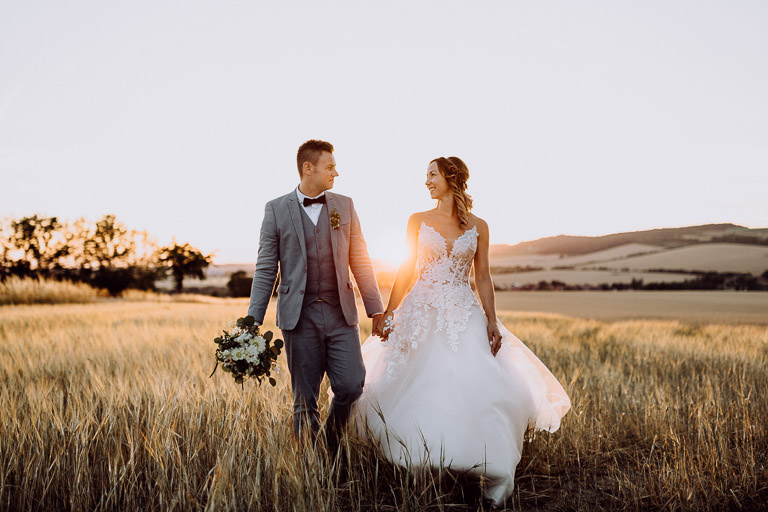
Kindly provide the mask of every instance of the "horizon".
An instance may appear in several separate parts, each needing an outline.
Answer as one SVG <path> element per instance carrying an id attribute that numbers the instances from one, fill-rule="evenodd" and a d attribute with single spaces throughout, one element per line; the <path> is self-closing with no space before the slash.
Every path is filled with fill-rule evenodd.
<path id="1" fill-rule="evenodd" d="M 768 189 L 768 58 L 768 4 L 753 1 L 737 4 L 657 1 L 620 5 L 611 2 L 530 4 L 444 2 L 361 4 L 346 0 L 333 4 L 245 5 L 225 0 L 212 11 L 206 2 L 193 0 L 180 7 L 169 2 L 140 0 L 125 6 L 88 1 L 77 5 L 18 3 L 0 7 L 0 46 L 13 49 L 0 55 L 0 154 L 0 217 L 42 214 L 72 221 L 112 213 L 130 229 L 149 232 L 162 246 L 177 238 L 224 262 L 255 260 L 265 202 L 293 190 L 298 182 L 294 153 L 305 139 L 320 138 L 333 142 L 340 175 L 332 191 L 353 197 L 372 258 L 397 262 L 403 253 L 407 216 L 434 206 L 423 184 L 427 163 L 436 156 L 459 155 L 468 165 L 475 213 L 489 222 L 493 246 L 558 236 L 590 236 L 726 222 L 748 227 L 768 225 L 763 191 Z"/>
<path id="2" fill-rule="evenodd" d="M 561 234 L 525 240 L 512 244 L 503 242 L 490 244 L 491 247 L 514 247 L 521 244 L 539 241 L 546 239 L 562 237 L 589 238 L 599 238 L 614 235 L 627 234 L 661 230 L 695 228 L 710 226 L 718 226 L 731 225 L 738 228 L 744 228 L 752 230 L 768 230 L 768 226 L 762 227 L 753 227 L 741 225 L 729 222 L 720 222 L 716 223 L 712 223 L 682 226 L 670 226 L 630 231 L 620 231 L 598 235 Z M 227 266 L 248 265 L 255 264 L 255 258 L 251 261 L 224 261 L 222 262 L 214 261 L 213 266 Z M 372 260 L 378 265 L 387 266 L 391 271 L 393 268 L 393 262 L 385 259 L 372 256 Z M 634 243 L 636 242 L 627 242 L 624 244 L 619 244 L 619 246 Z M 395 264 L 394 269 L 397 269 Z"/>

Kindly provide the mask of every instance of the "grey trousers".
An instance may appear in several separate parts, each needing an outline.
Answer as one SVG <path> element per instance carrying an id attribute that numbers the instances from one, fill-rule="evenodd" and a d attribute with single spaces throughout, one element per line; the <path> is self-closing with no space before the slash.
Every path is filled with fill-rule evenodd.
<path id="1" fill-rule="evenodd" d="M 304 305 L 299 321 L 294 329 L 282 331 L 285 341 L 285 346 L 294 402 L 294 431 L 297 437 L 304 435 L 304 429 L 309 426 L 311 438 L 315 439 L 320 426 L 317 404 L 322 376 L 327 373 L 334 396 L 332 400 L 326 425 L 326 435 L 331 445 L 337 440 L 341 428 L 346 424 L 354 403 L 362 393 L 365 377 L 365 369 L 362 357 L 358 327 L 347 325 L 340 306 L 318 301 Z"/>

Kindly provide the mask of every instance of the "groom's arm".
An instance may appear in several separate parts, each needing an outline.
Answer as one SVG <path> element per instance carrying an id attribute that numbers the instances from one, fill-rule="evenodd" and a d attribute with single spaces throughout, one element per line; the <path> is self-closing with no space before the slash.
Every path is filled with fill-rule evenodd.
<path id="1" fill-rule="evenodd" d="M 384 308 L 378 286 L 373 265 L 367 250 L 367 246 L 362 233 L 360 222 L 353 203 L 350 198 L 351 221 L 350 226 L 350 238 L 349 263 L 362 297 L 368 318 L 383 313 Z"/>
<path id="2" fill-rule="evenodd" d="M 261 229 L 257 261 L 254 273 L 249 304 L 248 315 L 253 316 L 259 325 L 263 324 L 265 313 L 271 297 L 278 270 L 279 246 L 275 216 L 273 207 L 271 203 L 267 203 Z"/>

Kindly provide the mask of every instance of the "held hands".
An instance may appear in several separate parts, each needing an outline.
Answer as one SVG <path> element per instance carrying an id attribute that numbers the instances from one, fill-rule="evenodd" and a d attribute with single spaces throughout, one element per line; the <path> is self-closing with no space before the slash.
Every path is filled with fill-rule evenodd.
<path id="1" fill-rule="evenodd" d="M 382 329 L 384 325 L 383 322 L 383 314 L 379 313 L 372 316 L 372 326 L 371 333 L 372 335 L 382 337 Z"/>
<path id="2" fill-rule="evenodd" d="M 393 316 L 392 312 L 388 311 L 381 315 L 377 315 L 378 319 L 377 331 L 371 333 L 380 337 L 382 342 L 387 341 L 388 337 L 391 332 L 391 324 Z M 374 317 L 374 321 L 377 319 Z"/>
<path id="3" fill-rule="evenodd" d="M 495 357 L 501 347 L 501 343 L 502 337 L 495 319 L 487 321 L 487 329 L 488 337 L 492 355 Z"/>

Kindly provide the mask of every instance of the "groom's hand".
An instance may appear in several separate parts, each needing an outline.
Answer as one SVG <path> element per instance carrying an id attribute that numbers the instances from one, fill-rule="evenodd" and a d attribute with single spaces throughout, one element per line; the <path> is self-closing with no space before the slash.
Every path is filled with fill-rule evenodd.
<path id="1" fill-rule="evenodd" d="M 382 337 L 382 326 L 383 328 L 382 322 L 383 314 L 374 314 L 372 317 L 372 325 L 371 334 L 377 336 Z"/>

